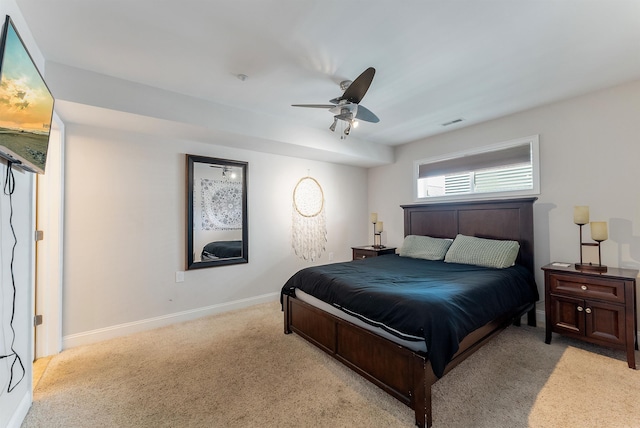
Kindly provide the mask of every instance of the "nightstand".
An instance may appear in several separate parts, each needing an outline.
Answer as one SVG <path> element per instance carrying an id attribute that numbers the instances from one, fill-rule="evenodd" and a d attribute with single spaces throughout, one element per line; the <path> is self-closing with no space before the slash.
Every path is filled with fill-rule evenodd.
<path id="1" fill-rule="evenodd" d="M 391 247 L 375 248 L 372 246 L 361 246 L 357 247 L 352 247 L 353 255 L 353 260 L 359 260 L 371 257 L 376 257 L 382 255 L 391 254 L 395 254 L 396 247 Z"/>
<path id="2" fill-rule="evenodd" d="M 583 341 L 626 351 L 629 368 L 636 368 L 634 350 L 638 350 L 636 304 L 636 278 L 639 271 L 634 269 L 608 268 L 607 272 L 582 271 L 575 268 L 574 264 L 551 263 L 543 267 L 545 278 L 545 321 L 546 327 L 545 343 L 550 344 L 552 332 L 572 337 Z"/>

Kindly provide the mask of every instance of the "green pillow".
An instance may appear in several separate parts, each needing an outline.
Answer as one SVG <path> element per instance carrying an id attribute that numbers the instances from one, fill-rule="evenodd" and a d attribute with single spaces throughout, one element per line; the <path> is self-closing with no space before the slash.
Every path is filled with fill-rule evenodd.
<path id="1" fill-rule="evenodd" d="M 505 240 L 496 240 L 473 237 L 458 234 L 446 254 L 444 262 L 457 263 L 476 265 L 497 268 L 505 268 L 514 265 L 519 251 L 519 244 L 517 241 Z"/>
<path id="2" fill-rule="evenodd" d="M 443 260 L 453 240 L 447 239 L 435 238 L 427 236 L 409 235 L 405 237 L 402 246 L 399 251 L 399 255 L 403 257 L 419 258 L 429 260 Z"/>

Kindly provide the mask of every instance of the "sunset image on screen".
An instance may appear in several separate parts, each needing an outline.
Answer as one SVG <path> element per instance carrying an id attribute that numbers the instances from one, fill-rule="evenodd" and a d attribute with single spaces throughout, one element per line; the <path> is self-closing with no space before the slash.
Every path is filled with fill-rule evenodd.
<path id="1" fill-rule="evenodd" d="M 44 172 L 49 134 L 54 100 L 18 35 L 11 22 L 6 28 L 6 41 L 0 71 L 0 146 L 0 150 L 22 161 L 33 165 L 38 172 Z"/>

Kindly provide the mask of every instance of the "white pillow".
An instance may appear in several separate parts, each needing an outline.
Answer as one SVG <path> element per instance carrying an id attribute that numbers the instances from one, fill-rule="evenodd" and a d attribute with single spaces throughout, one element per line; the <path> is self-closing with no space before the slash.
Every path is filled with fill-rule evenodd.
<path id="1" fill-rule="evenodd" d="M 505 240 L 496 240 L 473 237 L 459 234 L 454 240 L 446 254 L 444 262 L 468 264 L 497 268 L 506 268 L 514 265 L 519 251 L 519 244 L 517 241 Z"/>
<path id="2" fill-rule="evenodd" d="M 405 237 L 402 247 L 399 250 L 399 256 L 406 257 L 417 258 L 429 260 L 443 260 L 453 240 L 447 239 L 435 238 L 427 236 L 409 235 Z"/>

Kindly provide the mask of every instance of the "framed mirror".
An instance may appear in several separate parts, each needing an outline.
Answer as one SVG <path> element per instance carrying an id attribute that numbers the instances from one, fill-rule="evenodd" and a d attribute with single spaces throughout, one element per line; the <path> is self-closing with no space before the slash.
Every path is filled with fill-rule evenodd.
<path id="1" fill-rule="evenodd" d="M 193 155 L 187 155 L 187 229 L 186 270 L 244 263 L 248 263 L 247 193 L 247 162 L 222 159 Z"/>

